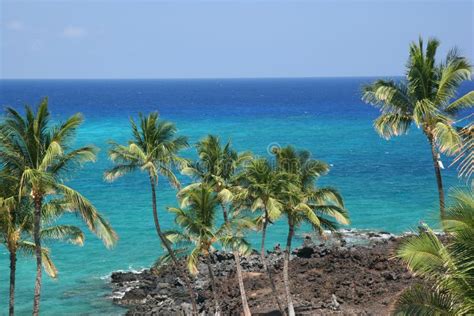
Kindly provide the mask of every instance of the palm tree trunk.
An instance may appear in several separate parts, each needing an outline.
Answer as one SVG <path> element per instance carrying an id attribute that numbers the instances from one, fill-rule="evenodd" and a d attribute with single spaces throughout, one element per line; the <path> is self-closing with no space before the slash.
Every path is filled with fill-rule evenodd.
<path id="1" fill-rule="evenodd" d="M 33 316 L 39 315 L 40 303 L 40 299 L 42 276 L 42 250 L 40 234 L 42 199 L 41 195 L 34 194 L 34 202 L 35 206 L 34 215 L 34 241 L 35 245 L 36 265 L 36 275 L 34 295 Z"/>
<path id="2" fill-rule="evenodd" d="M 238 280 L 239 287 L 241 295 L 242 304 L 243 310 L 245 316 L 250 316 L 251 314 L 247 299 L 243 280 L 243 276 L 240 263 L 240 256 L 238 252 L 239 251 L 233 250 L 233 253 L 236 265 L 236 272 Z M 228 220 L 227 211 L 224 203 L 220 203 L 223 211 L 223 215 L 225 223 L 228 223 Z"/>
<path id="3" fill-rule="evenodd" d="M 218 297 L 216 284 L 214 275 L 212 269 L 209 256 L 207 256 L 206 260 L 206 264 L 208 268 L 209 275 L 210 277 L 213 295 L 215 306 L 215 313 L 216 315 L 220 315 L 220 306 Z"/>
<path id="4" fill-rule="evenodd" d="M 15 290 L 16 268 L 16 250 L 10 250 L 10 287 L 9 308 L 9 316 L 13 316 L 14 314 L 14 310 Z"/>
<path id="5" fill-rule="evenodd" d="M 438 153 L 435 142 L 433 136 L 428 135 L 428 138 L 431 148 L 433 164 L 435 172 L 437 182 L 437 186 L 439 197 L 440 213 L 440 217 L 444 219 L 445 213 L 445 200 L 441 171 L 438 160 Z"/>
<path id="6" fill-rule="evenodd" d="M 282 315 L 286 315 L 286 313 L 283 307 L 280 302 L 275 284 L 273 278 L 271 269 L 268 267 L 266 259 L 265 250 L 266 229 L 268 224 L 268 213 L 265 207 L 265 216 L 262 231 L 261 249 L 260 252 L 262 263 L 265 271 L 269 279 L 271 285 L 273 297 Z"/>
<path id="7" fill-rule="evenodd" d="M 185 282 L 189 297 L 191 302 L 194 316 L 198 314 L 198 312 L 194 292 L 189 278 L 187 273 L 184 271 L 183 267 L 179 264 L 178 260 L 175 255 L 175 254 L 168 241 L 162 232 L 160 225 L 157 210 L 156 193 L 156 189 L 157 181 L 156 183 L 150 174 L 150 179 L 152 194 L 152 198 L 153 214 L 154 222 L 157 234 L 167 251 L 169 253 L 175 267 Z"/>
<path id="8" fill-rule="evenodd" d="M 294 308 L 290 291 L 289 277 L 288 273 L 289 261 L 291 250 L 291 244 L 294 233 L 294 227 L 292 222 L 290 218 L 289 218 L 288 222 L 289 228 L 289 233 L 288 231 L 286 250 L 285 249 L 284 265 L 283 272 L 286 295 L 286 296 L 288 308 L 288 312 L 289 316 L 294 316 L 295 314 Z"/>
<path id="9" fill-rule="evenodd" d="M 240 263 L 240 256 L 238 252 L 234 250 L 233 253 L 236 263 L 236 269 L 238 280 L 239 287 L 241 295 L 243 310 L 245 316 L 250 316 L 251 314 L 247 299 L 243 280 L 243 276 Z"/>

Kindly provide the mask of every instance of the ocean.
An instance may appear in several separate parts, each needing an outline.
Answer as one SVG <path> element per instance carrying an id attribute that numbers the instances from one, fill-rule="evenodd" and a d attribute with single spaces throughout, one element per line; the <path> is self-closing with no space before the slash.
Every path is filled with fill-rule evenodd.
<path id="1" fill-rule="evenodd" d="M 120 238 L 115 249 L 107 250 L 96 237 L 87 232 L 85 245 L 81 247 L 62 243 L 48 244 L 60 275 L 55 281 L 44 276 L 41 309 L 43 315 L 110 315 L 123 314 L 125 310 L 112 304 L 107 280 L 111 272 L 118 270 L 139 270 L 149 266 L 162 252 L 153 225 L 150 196 L 147 177 L 140 173 L 127 176 L 112 183 L 103 182 L 103 171 L 112 164 L 107 158 L 107 142 L 112 139 L 124 143 L 130 138 L 129 119 L 143 113 L 158 111 L 163 119 L 175 122 L 181 135 L 188 135 L 191 145 L 209 133 L 219 135 L 223 141 L 230 140 L 239 151 L 250 150 L 260 156 L 268 156 L 268 148 L 274 145 L 284 146 L 289 144 L 310 150 L 314 158 L 324 160 L 333 166 L 330 173 L 320 180 L 319 184 L 337 187 L 343 196 L 352 221 L 350 228 L 377 230 L 399 233 L 415 228 L 420 221 L 433 222 L 438 208 L 436 185 L 429 146 L 421 132 L 413 127 L 408 135 L 387 141 L 378 136 L 372 126 L 373 119 L 377 117 L 378 111 L 360 100 L 360 86 L 375 78 L 316 78 L 312 79 L 226 79 L 192 80 L 0 80 L 0 105 L 22 109 L 24 104 L 37 105 L 42 97 L 48 96 L 54 120 L 60 120 L 76 112 L 82 112 L 86 120 L 79 132 L 76 145 L 93 144 L 101 149 L 97 163 L 87 165 L 73 175 L 69 184 L 89 198 L 110 221 Z M 17 276 L 16 309 L 19 316 L 31 314 L 34 282 L 34 262 L 33 258 L 19 257 Z M 158 190 L 158 206 L 163 225 L 167 228 L 173 227 L 173 219 L 166 211 L 166 206 L 176 206 L 175 192 L 162 178 Z M 3 246 L 0 250 L 0 315 L 6 315 L 8 310 L 8 252 Z M 285 243 L 286 226 L 283 218 L 269 229 L 267 245 L 271 247 L 277 243 Z M 447 189 L 466 184 L 457 178 L 455 166 L 442 171 Z M 196 157 L 194 147 L 183 152 L 183 157 Z M 296 246 L 302 234 L 309 232 L 309 227 L 302 227 L 294 243 Z M 474 83 L 462 86 L 461 93 L 474 89 Z M 258 235 L 250 234 L 249 238 L 258 248 Z M 67 217 L 62 221 L 80 223 L 75 217 Z M 448 167 L 451 160 L 443 159 L 444 165 Z"/>

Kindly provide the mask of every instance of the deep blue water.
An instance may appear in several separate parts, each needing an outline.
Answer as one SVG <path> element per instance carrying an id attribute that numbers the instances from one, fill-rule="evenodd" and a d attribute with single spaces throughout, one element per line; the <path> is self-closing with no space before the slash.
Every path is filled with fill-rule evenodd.
<path id="1" fill-rule="evenodd" d="M 209 133 L 220 135 L 224 140 L 230 139 L 238 150 L 250 150 L 264 157 L 270 144 L 291 145 L 311 150 L 315 158 L 324 160 L 333 166 L 331 172 L 319 183 L 338 187 L 342 193 L 351 216 L 353 228 L 382 230 L 399 233 L 414 227 L 421 220 L 432 221 L 437 208 L 437 193 L 429 147 L 422 134 L 413 127 L 408 135 L 387 141 L 380 138 L 371 127 L 378 111 L 360 101 L 360 86 L 373 78 L 340 78 L 333 79 L 192 80 L 36 81 L 0 81 L 0 105 L 21 108 L 25 103 L 36 105 L 42 96 L 49 96 L 49 104 L 55 120 L 59 120 L 76 112 L 82 112 L 86 120 L 78 135 L 77 144 L 94 144 L 101 148 L 98 161 L 77 172 L 70 184 L 87 196 L 108 218 L 120 236 L 119 244 L 112 250 L 106 250 L 94 236 L 88 233 L 85 247 L 61 244 L 51 244 L 54 260 L 60 272 L 58 280 L 45 279 L 42 300 L 43 315 L 72 314 L 115 314 L 124 312 L 106 297 L 110 292 L 107 286 L 106 276 L 114 270 L 138 269 L 149 266 L 161 252 L 154 230 L 150 209 L 150 198 L 146 176 L 142 174 L 127 176 L 112 184 L 102 181 L 103 172 L 110 164 L 106 156 L 107 141 L 112 139 L 124 143 L 130 136 L 128 119 L 142 112 L 159 111 L 162 118 L 176 122 L 180 134 L 187 135 L 192 144 Z M 17 309 L 19 314 L 30 314 L 33 292 L 34 270 L 33 259 L 20 258 L 17 281 Z M 165 228 L 174 226 L 172 219 L 165 211 L 166 206 L 175 205 L 175 192 L 162 180 L 158 192 L 159 206 Z M 0 316 L 7 313 L 8 268 L 7 250 L 0 248 Z M 287 230 L 282 220 L 270 228 L 268 246 L 284 241 Z M 457 179 L 455 168 L 449 168 L 443 172 L 447 187 L 464 185 Z M 462 91 L 473 90 L 474 84 L 464 85 Z M 193 148 L 182 154 L 193 158 Z M 255 235 L 250 235 L 251 241 L 257 242 Z"/>

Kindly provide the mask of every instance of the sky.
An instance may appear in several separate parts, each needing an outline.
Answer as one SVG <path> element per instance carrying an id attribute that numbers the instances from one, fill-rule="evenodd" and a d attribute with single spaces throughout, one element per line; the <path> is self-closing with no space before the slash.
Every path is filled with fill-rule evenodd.
<path id="1" fill-rule="evenodd" d="M 450 47 L 457 46 L 463 55 L 474 61 L 474 0 L 373 0 L 369 1 L 347 0 L 316 0 L 312 1 L 282 0 L 201 1 L 195 0 L 154 1 L 150 0 L 103 0 L 99 1 L 83 0 L 44 1 L 40 0 L 0 0 L 0 78 L 115 78 L 217 78 L 390 76 L 403 74 L 410 42 L 422 37 L 436 37 L 441 41 L 440 56 L 444 55 Z"/>

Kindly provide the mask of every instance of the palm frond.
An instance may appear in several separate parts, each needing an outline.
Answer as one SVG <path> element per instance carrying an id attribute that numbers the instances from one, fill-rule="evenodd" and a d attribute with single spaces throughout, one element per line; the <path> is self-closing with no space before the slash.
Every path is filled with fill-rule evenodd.
<path id="1" fill-rule="evenodd" d="M 439 65 L 438 69 L 439 75 L 439 81 L 437 85 L 436 98 L 436 103 L 443 104 L 454 98 L 457 90 L 463 81 L 471 80 L 471 75 L 472 67 L 466 58 L 460 56 L 457 49 L 455 48 L 448 52 L 445 62 Z M 448 111 L 453 111 L 460 110 L 453 108 Z"/>
<path id="2" fill-rule="evenodd" d="M 335 205 L 331 205 L 325 204 L 327 205 L 315 205 L 314 208 L 318 213 L 334 218 L 337 222 L 343 225 L 349 225 L 350 223 L 349 216 L 347 210 L 341 207 Z"/>
<path id="3" fill-rule="evenodd" d="M 402 294 L 398 301 L 396 309 L 399 314 L 420 315 L 468 315 L 474 313 L 474 200 L 471 192 L 456 191 L 453 195 L 453 203 L 447 209 L 442 221 L 448 235 L 444 245 L 426 225 L 422 226 L 418 235 L 409 238 L 400 245 L 398 256 L 402 258 L 414 272 L 424 277 L 422 285 L 416 285 Z"/>
<path id="4" fill-rule="evenodd" d="M 274 221 L 278 219 L 281 215 L 283 208 L 283 204 L 278 200 L 274 198 L 270 197 L 269 197 L 266 204 L 267 214 L 268 212 L 268 217 L 270 221 Z"/>
<path id="5" fill-rule="evenodd" d="M 84 197 L 78 192 L 64 185 L 57 185 L 58 190 L 62 192 L 67 203 L 68 210 L 77 212 L 91 231 L 97 235 L 104 243 L 106 247 L 110 248 L 116 243 L 118 238 L 117 235 L 111 226 L 102 216 L 94 206 Z"/>
<path id="6" fill-rule="evenodd" d="M 402 114 L 394 113 L 396 114 L 390 113 L 385 114 L 381 114 L 374 122 L 374 127 L 378 134 L 384 138 L 388 139 L 394 136 L 399 136 L 408 133 L 409 128 L 412 122 L 411 116 Z"/>
<path id="7" fill-rule="evenodd" d="M 219 242 L 221 243 L 224 248 L 232 251 L 236 251 L 241 255 L 246 256 L 250 255 L 252 251 L 252 247 L 250 243 L 244 238 L 239 236 L 235 236 L 227 235 L 220 238 L 219 237 Z"/>
<path id="8" fill-rule="evenodd" d="M 90 162 L 95 162 L 98 149 L 93 146 L 85 146 L 80 148 L 67 152 L 60 156 L 49 168 L 50 172 L 54 174 L 64 173 L 68 173 L 72 170 L 82 166 L 84 164 Z"/>
<path id="9" fill-rule="evenodd" d="M 474 227 L 474 200 L 471 192 L 459 190 L 456 190 L 451 193 L 452 201 L 450 207 L 446 210 L 445 214 L 442 219 L 443 223 L 445 226 L 446 231 L 455 233 L 460 231 Z"/>
<path id="10" fill-rule="evenodd" d="M 46 171 L 46 170 L 53 162 L 54 161 L 59 159 L 63 154 L 63 150 L 61 146 L 58 142 L 54 141 L 49 144 L 49 145 L 45 152 L 41 162 L 38 168 L 42 171 Z"/>
<path id="11" fill-rule="evenodd" d="M 49 249 L 42 247 L 41 251 L 42 255 L 42 261 L 43 267 L 48 275 L 53 278 L 57 278 L 58 271 L 52 260 L 51 256 L 50 255 Z M 35 255 L 35 251 L 36 247 L 34 243 L 27 241 L 20 241 L 18 244 L 18 250 L 22 253 L 28 256 L 32 257 Z"/>
<path id="12" fill-rule="evenodd" d="M 453 303 L 452 299 L 448 293 L 443 293 L 436 291 L 421 285 L 415 285 L 402 293 L 398 299 L 394 313 L 396 315 L 417 315 L 421 316 L 444 315 L 457 315 L 453 311 Z"/>
<path id="13" fill-rule="evenodd" d="M 56 126 L 52 128 L 51 137 L 51 141 L 63 144 L 69 143 L 75 135 L 78 128 L 84 121 L 82 114 L 76 113 L 68 118 L 67 120 L 60 125 Z"/>
<path id="14" fill-rule="evenodd" d="M 385 114 L 397 114 L 403 116 L 410 115 L 413 109 L 412 102 L 408 93 L 407 88 L 403 82 L 397 83 L 393 81 L 378 80 L 372 84 L 364 86 L 362 92 L 362 100 L 380 108 L 381 112 Z"/>
<path id="15" fill-rule="evenodd" d="M 457 164 L 458 172 L 460 177 L 465 177 L 468 181 L 474 173 L 474 124 L 471 123 L 466 126 L 460 129 L 459 134 L 462 140 L 462 144 L 460 149 L 455 158 L 452 164 Z"/>
<path id="16" fill-rule="evenodd" d="M 334 203 L 334 204 L 343 208 L 344 204 L 343 199 L 341 195 L 337 190 L 337 189 L 330 187 L 327 187 L 323 188 L 318 188 L 310 193 L 310 199 L 316 203 L 322 205 L 328 203 Z"/>
<path id="17" fill-rule="evenodd" d="M 65 240 L 73 244 L 81 246 L 83 245 L 85 237 L 81 229 L 75 226 L 69 225 L 59 225 L 55 226 L 49 227 L 41 229 L 40 235 L 42 239 L 46 239 Z"/>
<path id="18" fill-rule="evenodd" d="M 397 252 L 397 256 L 404 260 L 412 271 L 422 276 L 429 277 L 435 277 L 437 276 L 441 278 L 446 270 L 446 260 L 449 258 L 445 247 L 431 230 L 426 228 L 426 230 L 422 230 L 419 235 L 407 238 L 408 239 L 402 242 Z"/>
<path id="19" fill-rule="evenodd" d="M 416 102 L 415 105 L 413 113 L 413 121 L 420 127 L 427 123 L 428 122 L 435 120 L 434 118 L 439 116 L 441 114 L 440 113 L 436 106 L 431 100 L 427 99 L 421 99 Z"/>
<path id="20" fill-rule="evenodd" d="M 171 166 L 168 166 L 160 165 L 157 171 L 160 174 L 167 178 L 169 183 L 175 188 L 179 190 L 181 185 L 179 180 L 171 168 Z"/>
<path id="21" fill-rule="evenodd" d="M 309 221 L 312 225 L 315 228 L 319 230 L 321 229 L 321 223 L 319 217 L 314 213 L 313 209 L 306 204 L 304 203 L 298 203 L 300 204 L 296 205 L 295 210 L 304 213 L 305 217 L 305 219 Z"/>
<path id="22" fill-rule="evenodd" d="M 199 254 L 200 256 L 202 250 L 198 247 L 196 247 L 191 251 L 187 257 L 186 263 L 188 269 L 192 275 L 196 275 L 199 271 L 198 268 Z"/>
<path id="23" fill-rule="evenodd" d="M 460 150 L 462 146 L 462 141 L 461 137 L 456 129 L 451 124 L 443 122 L 438 122 L 435 126 L 434 130 L 433 130 L 438 147 L 440 151 L 448 155 L 452 155 Z"/>
<path id="24" fill-rule="evenodd" d="M 139 168 L 137 165 L 133 163 L 129 164 L 117 164 L 105 172 L 104 173 L 104 179 L 107 181 L 111 182 L 117 179 L 118 178 L 135 171 Z"/>
<path id="25" fill-rule="evenodd" d="M 449 104 L 445 109 L 447 112 L 452 114 L 465 109 L 468 109 L 474 106 L 474 91 L 471 91 L 466 94 Z"/>

